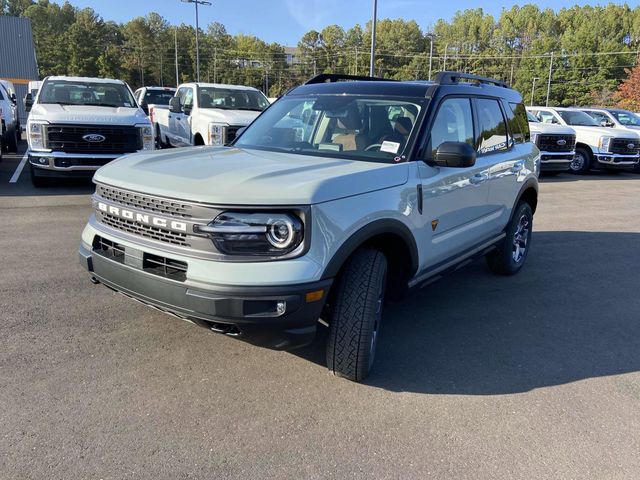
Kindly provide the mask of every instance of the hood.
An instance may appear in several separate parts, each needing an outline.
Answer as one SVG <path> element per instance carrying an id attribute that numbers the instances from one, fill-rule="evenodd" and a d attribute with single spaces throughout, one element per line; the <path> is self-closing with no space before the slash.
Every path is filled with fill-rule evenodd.
<path id="1" fill-rule="evenodd" d="M 95 181 L 122 188 L 164 197 L 221 205 L 302 205 L 319 203 L 400 185 L 408 181 L 408 163 L 393 164 L 348 160 L 256 150 L 246 150 L 230 147 L 188 147 L 184 148 L 129 155 L 114 161 L 99 169 L 94 176 Z"/>
<path id="2" fill-rule="evenodd" d="M 45 120 L 51 123 L 77 123 L 99 125 L 111 124 L 120 125 L 132 125 L 138 123 L 148 123 L 146 116 L 142 110 L 136 107 L 107 107 L 76 105 L 42 104 L 35 104 L 32 109 L 29 116 L 30 120 Z"/>
<path id="3" fill-rule="evenodd" d="M 198 115 L 209 119 L 213 122 L 225 123 L 234 126 L 244 126 L 248 125 L 261 113 L 260 111 L 238 110 L 214 109 L 198 109 Z"/>
<path id="4" fill-rule="evenodd" d="M 545 134 L 572 135 L 576 133 L 572 127 L 560 125 L 538 122 L 529 122 L 530 132 Z"/>
<path id="5" fill-rule="evenodd" d="M 597 126 L 571 126 L 577 133 L 581 133 L 588 134 L 594 136 L 609 136 L 619 138 L 640 138 L 639 133 L 628 129 L 622 128 L 599 127 Z"/>

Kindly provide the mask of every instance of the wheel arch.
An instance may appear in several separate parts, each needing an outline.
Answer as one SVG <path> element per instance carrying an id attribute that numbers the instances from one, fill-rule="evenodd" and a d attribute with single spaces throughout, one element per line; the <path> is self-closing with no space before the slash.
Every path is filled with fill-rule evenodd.
<path id="1" fill-rule="evenodd" d="M 592 157 L 594 154 L 593 150 L 590 145 L 587 144 L 582 142 L 576 142 L 575 147 L 576 149 L 581 148 L 585 149 Z"/>
<path id="2" fill-rule="evenodd" d="M 517 205 L 522 201 L 527 202 L 531 207 L 533 214 L 536 211 L 538 202 L 538 184 L 537 180 L 531 178 L 527 180 L 520 190 L 516 200 L 512 209 L 511 217 L 513 217 L 514 212 Z"/>
<path id="3" fill-rule="evenodd" d="M 198 132 L 194 135 L 194 145 L 196 146 L 200 146 L 205 145 L 204 139 L 202 135 Z"/>
<path id="4" fill-rule="evenodd" d="M 410 229 L 402 221 L 391 219 L 381 219 L 373 222 L 356 231 L 340 246 L 326 267 L 322 275 L 323 279 L 337 277 L 353 253 L 360 248 L 372 248 L 380 250 L 385 254 L 388 264 L 388 274 L 391 279 L 409 280 L 418 271 L 419 257 L 416 241 Z M 404 282 L 388 282 L 389 287 L 395 284 L 400 288 Z"/>

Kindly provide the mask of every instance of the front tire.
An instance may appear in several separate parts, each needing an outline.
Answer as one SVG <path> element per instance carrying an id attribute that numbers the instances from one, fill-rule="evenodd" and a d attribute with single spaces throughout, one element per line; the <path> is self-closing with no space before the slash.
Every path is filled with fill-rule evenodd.
<path id="1" fill-rule="evenodd" d="M 363 380 L 369 373 L 374 361 L 382 315 L 386 283 L 387 261 L 383 253 L 372 249 L 360 249 L 355 252 L 348 262 L 337 283 L 331 317 L 329 337 L 327 344 L 326 358 L 328 368 L 336 375 L 358 382 Z"/>
<path id="2" fill-rule="evenodd" d="M 519 272 L 523 266 L 530 250 L 533 222 L 533 215 L 531 207 L 527 202 L 520 202 L 517 206 L 511 220 L 506 229 L 506 236 L 496 250 L 490 253 L 485 257 L 490 270 L 494 273 L 501 275 L 513 275 Z"/>
<path id="3" fill-rule="evenodd" d="M 576 174 L 584 174 L 588 173 L 591 167 L 592 159 L 592 154 L 588 149 L 581 147 L 576 148 L 574 158 L 570 164 L 569 172 Z"/>
<path id="4" fill-rule="evenodd" d="M 7 132 L 7 151 L 11 152 L 12 153 L 17 153 L 18 151 L 18 140 L 16 128 L 13 128 Z"/>
<path id="5" fill-rule="evenodd" d="M 37 175 L 37 170 L 33 165 L 29 163 L 31 181 L 33 186 L 36 188 L 44 188 L 50 186 L 50 179 L 42 176 Z"/>

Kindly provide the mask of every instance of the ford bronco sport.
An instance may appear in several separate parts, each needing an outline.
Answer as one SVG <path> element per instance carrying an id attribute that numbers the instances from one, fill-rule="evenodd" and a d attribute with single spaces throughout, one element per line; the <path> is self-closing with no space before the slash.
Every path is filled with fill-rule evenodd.
<path id="1" fill-rule="evenodd" d="M 289 349 L 312 342 L 319 324 L 329 326 L 326 357 L 330 371 L 357 382 L 365 378 L 373 364 L 385 299 L 398 297 L 408 288 L 421 286 L 477 257 L 485 256 L 491 271 L 508 276 L 521 270 L 529 252 L 538 192 L 539 150 L 530 142 L 527 119 L 521 96 L 501 81 L 445 71 L 433 82 L 400 82 L 362 77 L 321 75 L 292 90 L 268 108 L 228 147 L 199 147 L 130 155 L 102 167 L 95 175 L 94 211 L 82 235 L 80 259 L 94 281 L 156 308 L 212 330 L 270 348 Z"/>

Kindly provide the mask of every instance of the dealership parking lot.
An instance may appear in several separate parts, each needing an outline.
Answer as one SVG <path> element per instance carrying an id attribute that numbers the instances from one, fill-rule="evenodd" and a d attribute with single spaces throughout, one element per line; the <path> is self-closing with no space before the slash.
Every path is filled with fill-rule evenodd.
<path id="1" fill-rule="evenodd" d="M 321 343 L 293 353 L 264 350 L 204 330 L 162 314 L 90 282 L 76 260 L 80 233 L 90 213 L 91 182 L 68 182 L 58 188 L 34 190 L 27 168 L 15 175 L 23 155 L 6 155 L 0 165 L 0 250 L 4 259 L 0 282 L 0 478 L 122 479 L 127 478 L 387 478 L 508 479 L 555 478 L 632 479 L 640 469 L 640 214 L 640 176 L 628 173 L 576 176 L 564 175 L 543 179 L 532 250 L 525 268 L 515 279 L 495 277 L 479 261 L 387 309 L 376 367 L 364 385 L 335 378 L 325 370 Z"/>

